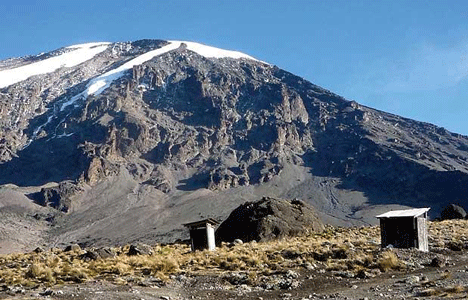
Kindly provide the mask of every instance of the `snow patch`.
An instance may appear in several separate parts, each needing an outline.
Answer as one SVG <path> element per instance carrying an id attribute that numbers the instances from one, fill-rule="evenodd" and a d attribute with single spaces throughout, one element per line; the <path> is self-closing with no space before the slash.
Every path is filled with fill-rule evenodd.
<path id="1" fill-rule="evenodd" d="M 75 45 L 67 47 L 67 49 L 73 49 L 72 51 L 37 62 L 22 66 L 17 68 L 0 71 L 0 88 L 6 87 L 13 84 L 23 81 L 32 76 L 54 72 L 56 70 L 62 67 L 72 67 L 80 64 L 90 59 L 107 49 L 109 43 L 89 43 L 85 44 Z"/>
<path id="2" fill-rule="evenodd" d="M 91 48 L 100 46 L 104 45 L 108 45 L 111 43 L 107 42 L 95 42 L 93 43 L 89 43 L 77 44 L 66 47 L 68 49 L 74 49 L 87 48 Z"/>
<path id="3" fill-rule="evenodd" d="M 208 58 L 230 58 L 239 59 L 243 58 L 258 61 L 258 60 L 248 55 L 238 51 L 226 50 L 218 48 L 205 45 L 199 43 L 183 41 L 170 41 L 173 43 L 178 43 L 179 45 L 183 43 L 187 45 L 187 49 L 197 53 Z"/>

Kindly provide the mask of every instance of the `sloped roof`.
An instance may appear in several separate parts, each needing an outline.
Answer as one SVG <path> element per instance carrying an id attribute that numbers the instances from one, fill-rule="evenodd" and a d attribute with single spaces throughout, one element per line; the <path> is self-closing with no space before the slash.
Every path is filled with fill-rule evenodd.
<path id="1" fill-rule="evenodd" d="M 206 226 L 206 224 L 218 225 L 220 223 L 212 218 L 207 218 L 209 219 L 206 219 L 194 222 L 183 224 L 185 227 L 189 227 L 190 228 Z"/>
<path id="2" fill-rule="evenodd" d="M 431 209 L 429 208 L 416 208 L 416 209 L 396 210 L 387 212 L 383 214 L 376 216 L 376 218 L 387 218 L 406 217 L 417 217 L 425 213 Z"/>

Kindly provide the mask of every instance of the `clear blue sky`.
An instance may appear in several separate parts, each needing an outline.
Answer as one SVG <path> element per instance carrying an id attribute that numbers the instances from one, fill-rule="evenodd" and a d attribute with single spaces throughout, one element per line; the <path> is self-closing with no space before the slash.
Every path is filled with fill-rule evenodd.
<path id="1" fill-rule="evenodd" d="M 38 53 L 73 44 L 96 41 L 125 41 L 149 38 L 191 40 L 223 48 L 241 51 L 290 71 L 345 97 L 375 108 L 445 127 L 449 130 L 468 135 L 468 1 L 410 0 L 406 1 L 310 0 L 299 1 L 267 0 L 236 1 L 226 0 L 201 1 L 189 0 L 133 0 L 92 0 L 71 1 L 61 0 L 0 1 L 0 59 Z"/>

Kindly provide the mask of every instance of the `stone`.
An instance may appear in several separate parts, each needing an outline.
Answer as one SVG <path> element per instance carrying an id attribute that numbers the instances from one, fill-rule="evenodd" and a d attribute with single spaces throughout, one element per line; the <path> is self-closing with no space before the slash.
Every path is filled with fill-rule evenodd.
<path id="1" fill-rule="evenodd" d="M 65 247 L 64 252 L 75 251 L 79 251 L 81 250 L 81 246 L 77 244 L 71 244 Z"/>
<path id="2" fill-rule="evenodd" d="M 288 270 L 285 275 L 288 279 L 289 278 L 295 279 L 299 277 L 299 273 L 295 271 L 291 270 Z"/>
<path id="3" fill-rule="evenodd" d="M 50 296 L 54 294 L 53 290 L 48 289 L 43 292 L 39 294 L 42 296 Z"/>
<path id="4" fill-rule="evenodd" d="M 314 270 L 315 268 L 315 267 L 312 263 L 308 262 L 306 262 L 302 265 L 305 269 L 310 270 Z"/>
<path id="5" fill-rule="evenodd" d="M 102 258 L 111 258 L 116 256 L 116 255 L 115 251 L 111 248 L 107 247 L 103 247 L 95 250 L 99 257 Z"/>
<path id="6" fill-rule="evenodd" d="M 44 252 L 44 249 L 40 247 L 38 247 L 34 249 L 33 252 L 37 253 L 41 253 Z"/>
<path id="7" fill-rule="evenodd" d="M 243 241 L 240 239 L 235 239 L 233 242 L 234 245 L 239 245 L 243 244 Z"/>
<path id="8" fill-rule="evenodd" d="M 96 251 L 92 250 L 87 250 L 85 253 L 79 256 L 80 258 L 81 259 L 85 261 L 96 260 L 101 257 L 99 255 Z"/>
<path id="9" fill-rule="evenodd" d="M 439 257 L 436 257 L 431 261 L 430 266 L 435 267 L 444 267 L 446 264 L 446 260 Z"/>
<path id="10" fill-rule="evenodd" d="M 131 244 L 127 254 L 130 255 L 149 255 L 153 253 L 153 250 L 151 246 L 141 243 Z"/>
<path id="11" fill-rule="evenodd" d="M 247 242 L 254 240 L 259 241 L 265 241 L 283 237 L 294 236 L 304 233 L 311 232 L 319 232 L 323 231 L 324 227 L 313 208 L 301 201 L 297 200 L 285 200 L 266 197 L 254 202 L 247 202 L 236 208 L 224 222 L 220 225 L 216 231 L 216 242 L 231 242 L 237 239 Z"/>
<path id="12" fill-rule="evenodd" d="M 410 276 L 405 279 L 405 282 L 411 285 L 413 285 L 420 282 L 420 277 L 415 275 L 411 276 Z"/>
<path id="13" fill-rule="evenodd" d="M 231 272 L 233 273 L 229 273 L 223 277 L 223 279 L 234 285 L 237 285 L 248 284 L 250 281 L 248 274 L 239 272 Z"/>
<path id="14" fill-rule="evenodd" d="M 454 204 L 449 204 L 441 213 L 441 218 L 442 220 L 455 219 L 465 219 L 467 216 L 465 209 L 458 205 Z"/>
<path id="15" fill-rule="evenodd" d="M 464 248 L 464 243 L 455 241 L 451 241 L 447 244 L 447 248 L 453 251 L 462 251 Z"/>

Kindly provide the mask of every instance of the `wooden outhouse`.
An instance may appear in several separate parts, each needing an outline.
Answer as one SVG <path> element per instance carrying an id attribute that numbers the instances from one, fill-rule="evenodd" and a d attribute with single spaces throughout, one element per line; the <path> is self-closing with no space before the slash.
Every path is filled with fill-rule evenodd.
<path id="1" fill-rule="evenodd" d="M 376 216 L 376 217 L 380 219 L 381 239 L 381 246 L 384 248 L 390 245 L 396 248 L 416 248 L 422 251 L 428 252 L 427 214 L 430 208 L 419 208 L 415 209 L 399 210 L 392 211 Z"/>
<path id="2" fill-rule="evenodd" d="M 215 250 L 215 227 L 220 223 L 212 218 L 207 219 L 195 222 L 184 224 L 183 225 L 189 229 L 191 243 L 191 247 L 192 251 L 198 250 L 202 250 L 207 249 L 211 251 Z"/>

